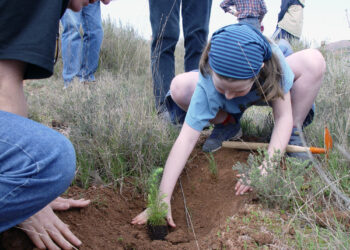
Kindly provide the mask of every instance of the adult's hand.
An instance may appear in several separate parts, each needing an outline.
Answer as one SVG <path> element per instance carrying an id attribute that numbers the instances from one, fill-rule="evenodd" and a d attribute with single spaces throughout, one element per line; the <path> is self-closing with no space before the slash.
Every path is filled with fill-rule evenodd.
<path id="1" fill-rule="evenodd" d="M 53 210 L 66 210 L 70 208 L 77 207 L 86 207 L 90 202 L 90 200 L 79 199 L 81 200 L 66 199 L 59 197 L 56 199 L 41 210 L 20 224 L 19 226 L 22 230 L 26 232 L 29 237 L 38 248 L 43 249 L 61 249 L 59 248 L 67 249 L 71 249 L 75 246 L 80 246 L 82 243 L 69 229 L 68 225 L 61 221 L 55 214 Z"/>

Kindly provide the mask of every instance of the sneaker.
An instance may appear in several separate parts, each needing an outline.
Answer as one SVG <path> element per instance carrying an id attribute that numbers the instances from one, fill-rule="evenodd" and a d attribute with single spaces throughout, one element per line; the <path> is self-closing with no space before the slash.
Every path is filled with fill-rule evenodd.
<path id="1" fill-rule="evenodd" d="M 210 136 L 208 137 L 203 146 L 202 149 L 205 152 L 214 152 L 221 148 L 222 147 L 222 143 L 223 141 L 232 140 L 236 140 L 242 137 L 242 130 L 240 124 L 241 123 L 231 123 L 226 125 L 220 124 L 215 125 L 213 130 Z"/>
<path id="2" fill-rule="evenodd" d="M 303 146 L 304 146 L 301 139 L 300 134 L 300 133 L 297 128 L 293 128 L 291 136 L 288 144 L 290 145 Z M 308 155 L 306 152 L 299 152 L 297 153 L 288 153 L 286 154 L 290 157 L 297 158 L 304 161 L 306 160 L 310 160 L 309 156 Z"/>

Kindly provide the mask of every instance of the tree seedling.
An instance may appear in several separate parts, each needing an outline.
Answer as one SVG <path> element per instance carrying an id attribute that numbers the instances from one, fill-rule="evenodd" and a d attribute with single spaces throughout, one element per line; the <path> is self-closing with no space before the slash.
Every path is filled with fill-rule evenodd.
<path id="1" fill-rule="evenodd" d="M 209 157 L 207 154 L 206 157 L 208 159 L 209 163 L 209 170 L 214 179 L 217 179 L 218 174 L 217 165 L 213 154 L 211 153 L 209 153 Z"/>
<path id="2" fill-rule="evenodd" d="M 167 214 L 168 208 L 167 204 L 163 200 L 165 195 L 160 195 L 159 186 L 161 176 L 163 172 L 163 168 L 158 168 L 153 171 L 150 177 L 149 182 L 148 197 L 147 210 L 148 216 L 147 227 L 149 235 L 152 240 L 163 240 L 168 233 L 168 228 L 166 218 L 165 220 Z"/>

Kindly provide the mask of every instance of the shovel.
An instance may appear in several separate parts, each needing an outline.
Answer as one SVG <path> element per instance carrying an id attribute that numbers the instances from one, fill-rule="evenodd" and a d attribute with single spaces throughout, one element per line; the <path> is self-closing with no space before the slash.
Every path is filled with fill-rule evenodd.
<path id="1" fill-rule="evenodd" d="M 313 154 L 326 154 L 328 157 L 328 152 L 332 149 L 333 145 L 331 136 L 329 131 L 327 127 L 325 127 L 324 134 L 324 143 L 325 147 L 324 148 L 316 147 L 307 147 L 292 145 L 287 145 L 286 150 L 286 152 L 293 153 L 305 152 L 309 152 Z M 268 143 L 247 142 L 241 141 L 224 141 L 222 144 L 223 147 L 236 149 L 249 150 L 256 150 L 259 148 L 268 148 Z"/>

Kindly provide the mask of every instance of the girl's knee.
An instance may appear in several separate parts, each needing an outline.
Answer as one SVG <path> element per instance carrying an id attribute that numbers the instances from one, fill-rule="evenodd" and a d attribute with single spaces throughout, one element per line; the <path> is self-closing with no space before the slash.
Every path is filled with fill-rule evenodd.
<path id="1" fill-rule="evenodd" d="M 320 51 L 316 49 L 309 49 L 308 51 L 309 55 L 306 56 L 309 58 L 309 70 L 311 70 L 315 76 L 315 77 L 320 78 L 322 78 L 325 73 L 326 69 L 326 63 L 324 58 Z"/>
<path id="2" fill-rule="evenodd" d="M 188 100 L 192 95 L 196 86 L 198 79 L 199 73 L 197 72 L 187 72 L 178 75 L 174 77 L 171 83 L 170 88 L 171 95 L 174 101 L 178 103 L 178 102 L 182 103 L 183 101 L 187 102 Z"/>
<path id="3" fill-rule="evenodd" d="M 184 84 L 183 84 L 185 79 L 184 78 L 183 74 L 181 74 L 176 76 L 175 76 L 171 82 L 170 88 L 170 92 L 172 97 L 175 102 L 177 102 L 183 99 L 184 89 Z"/>

